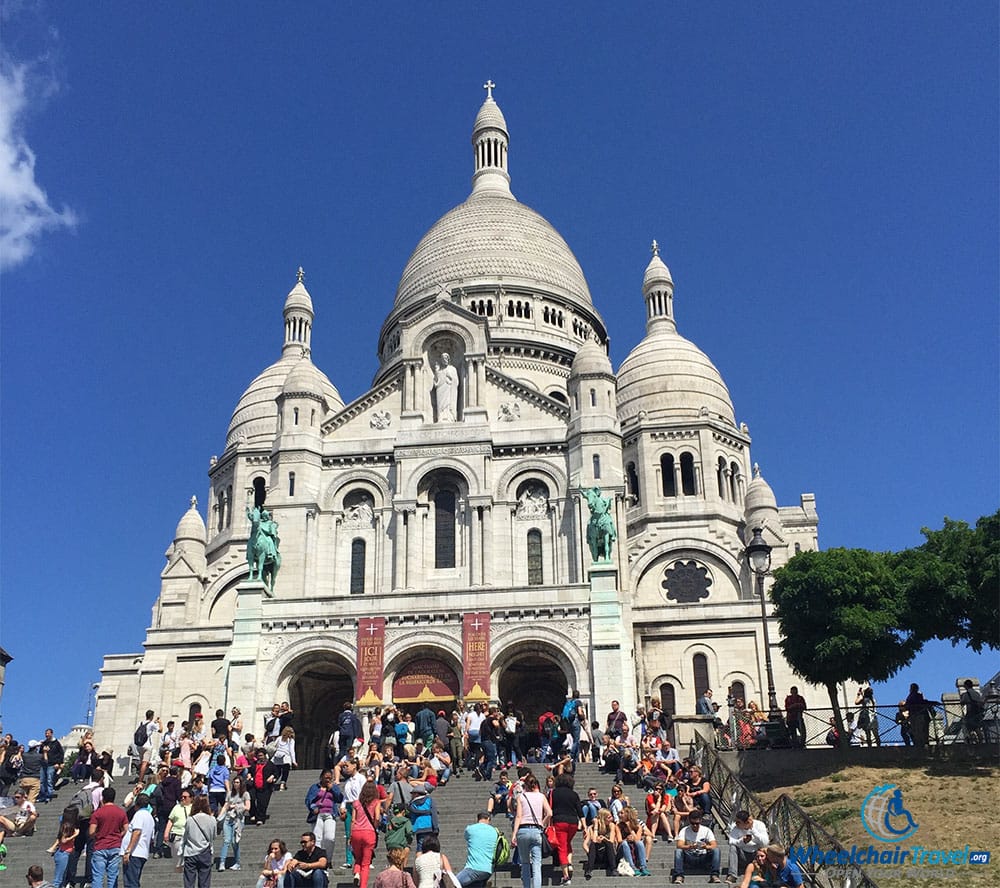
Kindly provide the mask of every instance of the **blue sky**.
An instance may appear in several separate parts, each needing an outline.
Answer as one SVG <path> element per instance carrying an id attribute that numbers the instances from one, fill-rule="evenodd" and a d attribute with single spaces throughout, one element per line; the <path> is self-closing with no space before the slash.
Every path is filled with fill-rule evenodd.
<path id="1" fill-rule="evenodd" d="M 552 222 L 575 251 L 609 330 L 616 368 L 645 332 L 640 282 L 654 236 L 673 275 L 678 328 L 714 359 L 753 438 L 753 454 L 783 505 L 807 490 L 817 495 L 821 545 L 897 549 L 920 543 L 920 526 L 940 526 L 944 516 L 971 521 L 998 508 L 998 25 L 996 4 L 862 3 L 686 4 L 108 4 L 5 4 L 0 109 L 2 470 L 0 643 L 13 655 L 2 700 L 4 728 L 25 738 L 82 721 L 103 653 L 140 651 L 168 545 L 192 493 L 205 503 L 209 457 L 222 451 L 229 416 L 245 385 L 280 353 L 282 303 L 301 263 L 316 309 L 312 356 L 348 401 L 365 391 L 376 369 L 376 339 L 407 257 L 427 227 L 468 194 L 472 165 L 470 131 L 488 77 L 510 126 L 512 191 Z M 941 645 L 929 650 L 880 695 L 888 703 L 913 679 L 934 697 L 951 688 L 954 674 L 992 675 L 999 662 Z"/>

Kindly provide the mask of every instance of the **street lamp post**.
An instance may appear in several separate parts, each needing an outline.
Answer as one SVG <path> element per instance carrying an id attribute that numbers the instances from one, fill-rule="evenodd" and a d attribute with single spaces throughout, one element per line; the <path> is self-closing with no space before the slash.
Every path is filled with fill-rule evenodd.
<path id="1" fill-rule="evenodd" d="M 782 721 L 781 711 L 778 706 L 773 672 L 764 586 L 764 579 L 771 567 L 771 547 L 762 539 L 762 528 L 753 528 L 752 538 L 746 549 L 749 565 L 756 578 L 756 590 L 760 600 L 765 662 L 768 689 L 769 722 Z"/>

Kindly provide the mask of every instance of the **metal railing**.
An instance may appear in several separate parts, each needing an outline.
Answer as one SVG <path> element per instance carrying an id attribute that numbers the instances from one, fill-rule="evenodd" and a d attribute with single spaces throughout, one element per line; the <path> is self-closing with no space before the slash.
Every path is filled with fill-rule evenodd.
<path id="1" fill-rule="evenodd" d="M 846 848 L 785 793 L 766 806 L 722 760 L 715 748 L 700 736 L 696 736 L 694 744 L 694 758 L 701 767 L 712 788 L 713 817 L 724 834 L 727 825 L 733 821 L 735 812 L 741 810 L 749 811 L 753 817 L 765 823 L 772 841 L 779 842 L 789 848 L 793 846 L 819 850 L 823 855 L 831 851 L 848 853 Z M 814 857 L 808 862 L 799 862 L 808 883 L 819 888 L 877 888 L 876 884 L 860 866 L 850 864 L 831 866 L 817 864 Z"/>
<path id="2" fill-rule="evenodd" d="M 932 702 L 923 716 L 901 711 L 898 706 L 878 706 L 873 716 L 856 707 L 842 707 L 845 730 L 851 730 L 851 746 L 905 746 L 916 745 L 935 746 L 974 742 L 998 742 L 1000 738 L 1000 701 L 994 698 L 988 701 L 982 724 L 971 731 L 963 718 L 962 707 L 956 703 Z M 769 732 L 766 720 L 754 723 L 745 712 L 716 723 L 716 747 L 720 749 L 749 749 L 791 745 L 783 735 L 774 743 L 773 729 Z M 820 747 L 834 744 L 829 742 L 828 735 L 832 728 L 833 709 L 828 708 L 806 710 L 803 717 L 807 746 Z"/>

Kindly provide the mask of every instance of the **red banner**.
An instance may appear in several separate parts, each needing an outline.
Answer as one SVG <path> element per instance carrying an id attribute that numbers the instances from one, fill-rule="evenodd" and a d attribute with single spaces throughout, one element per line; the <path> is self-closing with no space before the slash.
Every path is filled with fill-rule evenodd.
<path id="1" fill-rule="evenodd" d="M 395 704 L 406 703 L 455 701 L 458 696 L 459 683 L 457 677 L 452 669 L 440 661 L 428 658 L 423 658 L 409 662 L 399 673 L 392 685 L 392 699 Z"/>
<path id="2" fill-rule="evenodd" d="M 490 615 L 487 611 L 480 613 L 468 613 L 463 615 L 463 695 L 466 701 L 487 701 L 490 695 L 491 661 L 489 636 L 490 628 Z"/>
<path id="3" fill-rule="evenodd" d="M 382 701 L 385 629 L 385 618 L 360 618 L 358 626 L 357 655 L 356 703 L 360 705 L 380 705 Z"/>

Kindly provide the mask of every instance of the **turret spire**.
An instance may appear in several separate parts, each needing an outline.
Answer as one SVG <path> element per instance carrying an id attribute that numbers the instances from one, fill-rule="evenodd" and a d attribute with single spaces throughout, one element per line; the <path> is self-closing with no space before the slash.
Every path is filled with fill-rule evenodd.
<path id="1" fill-rule="evenodd" d="M 652 257 L 645 271 L 643 282 L 643 292 L 647 313 L 647 332 L 652 332 L 655 328 L 676 329 L 673 314 L 673 282 L 669 270 L 660 257 L 660 244 L 654 239 L 651 245 Z"/>
<path id="2" fill-rule="evenodd" d="M 297 279 L 296 283 L 286 298 L 283 312 L 284 320 L 284 333 L 283 354 L 308 354 L 311 348 L 311 329 L 314 316 L 311 298 L 303 283 L 305 273 L 300 265 L 296 273 Z"/>
<path id="3" fill-rule="evenodd" d="M 474 149 L 474 160 L 473 193 L 490 192 L 504 196 L 511 196 L 509 183 L 510 179 L 507 167 L 507 157 L 509 137 L 505 120 L 493 97 L 495 83 L 490 78 L 482 86 L 488 93 L 478 113 L 473 127 L 472 142 Z"/>

